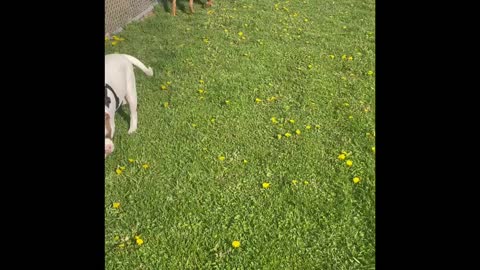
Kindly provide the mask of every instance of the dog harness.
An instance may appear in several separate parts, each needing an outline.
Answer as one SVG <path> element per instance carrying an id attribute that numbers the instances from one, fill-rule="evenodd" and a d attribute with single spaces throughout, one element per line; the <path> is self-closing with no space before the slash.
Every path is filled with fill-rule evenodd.
<path id="1" fill-rule="evenodd" d="M 116 111 L 121 105 L 121 104 L 118 97 L 112 87 L 108 84 L 106 84 L 105 87 L 105 106 L 108 108 L 110 108 L 111 100 L 109 96 L 108 95 L 108 91 L 112 92 L 114 96 L 116 104 Z"/>

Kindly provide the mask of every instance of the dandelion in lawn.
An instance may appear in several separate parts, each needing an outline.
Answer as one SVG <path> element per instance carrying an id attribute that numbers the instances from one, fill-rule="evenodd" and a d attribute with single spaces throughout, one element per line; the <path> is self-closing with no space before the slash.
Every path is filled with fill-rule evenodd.
<path id="1" fill-rule="evenodd" d="M 275 96 L 271 96 L 273 97 L 267 98 L 268 103 L 269 102 L 272 102 L 276 100 L 277 98 Z"/>
<path id="2" fill-rule="evenodd" d="M 149 168 L 149 165 L 148 164 L 144 164 L 141 166 L 145 169 Z"/>
<path id="3" fill-rule="evenodd" d="M 304 184 L 305 185 L 309 185 L 309 181 L 306 181 L 305 179 Z"/>
<path id="4" fill-rule="evenodd" d="M 238 34 L 241 38 L 243 36 L 243 32 L 238 32 Z"/>
<path id="5" fill-rule="evenodd" d="M 136 161 L 134 159 L 130 158 L 128 160 L 129 163 L 133 163 Z"/>
<path id="6" fill-rule="evenodd" d="M 119 236 L 114 236 L 114 240 L 117 241 L 119 240 Z"/>
<path id="7" fill-rule="evenodd" d="M 346 55 L 342 55 L 341 59 L 342 57 L 342 60 L 346 60 L 347 56 Z"/>
<path id="8" fill-rule="evenodd" d="M 347 58 L 349 61 L 353 61 L 353 58 L 354 57 L 350 56 Z"/>
<path id="9" fill-rule="evenodd" d="M 265 181 L 262 185 L 262 186 L 264 189 L 268 189 L 270 187 L 270 183 L 266 182 Z"/>
<path id="10" fill-rule="evenodd" d="M 308 22 L 309 21 L 306 17 L 304 20 L 304 22 Z"/>
<path id="11" fill-rule="evenodd" d="M 286 134 L 285 132 L 285 137 L 289 138 L 290 136 L 291 138 L 292 134 L 287 132 Z"/>
<path id="12" fill-rule="evenodd" d="M 373 152 L 374 154 L 375 152 L 375 147 L 372 147 L 371 149 Z"/>
<path id="13" fill-rule="evenodd" d="M 139 236 L 135 236 L 136 242 L 137 245 L 141 246 L 144 242 Z"/>
<path id="14" fill-rule="evenodd" d="M 225 103 L 227 105 L 229 105 L 231 103 L 230 100 L 226 100 Z"/>
<path id="15" fill-rule="evenodd" d="M 164 105 L 163 103 L 164 108 L 169 108 L 169 103 L 168 102 L 164 102 Z"/>
<path id="16" fill-rule="evenodd" d="M 165 85 L 161 85 L 161 90 L 167 90 L 167 87 Z"/>
<path id="17" fill-rule="evenodd" d="M 120 37 L 114 35 L 113 38 L 115 41 L 124 41 L 125 39 L 124 38 L 120 38 Z"/>
<path id="18" fill-rule="evenodd" d="M 349 103 L 345 103 L 343 104 L 345 107 L 349 107 L 350 106 Z"/>
<path id="19" fill-rule="evenodd" d="M 120 206 L 120 202 L 114 202 L 113 204 L 113 208 L 118 209 Z"/>
<path id="20" fill-rule="evenodd" d="M 374 75 L 373 74 L 373 71 L 370 70 L 366 73 L 370 76 Z"/>
<path id="21" fill-rule="evenodd" d="M 233 248 L 239 248 L 240 246 L 240 241 L 233 241 L 232 244 Z"/>
<path id="22" fill-rule="evenodd" d="M 262 101 L 262 99 L 258 98 L 256 98 L 255 101 L 257 103 L 261 103 Z"/>
<path id="23" fill-rule="evenodd" d="M 293 124 L 295 123 L 295 120 L 294 119 L 290 119 L 289 122 Z"/>
<path id="24" fill-rule="evenodd" d="M 123 172 L 124 171 L 119 168 L 117 168 L 116 171 L 117 175 L 119 175 L 123 173 Z"/>
<path id="25" fill-rule="evenodd" d="M 346 155 L 342 153 L 342 155 L 341 153 L 338 157 L 338 159 L 342 161 L 345 160 L 346 156 Z"/>
<path id="26" fill-rule="evenodd" d="M 310 131 L 311 127 L 310 125 L 306 125 L 305 127 L 308 131 L 309 129 Z"/>
<path id="27" fill-rule="evenodd" d="M 347 118 L 351 119 L 355 118 L 351 115 Z"/>
<path id="28" fill-rule="evenodd" d="M 314 68 L 313 67 L 313 65 L 309 64 L 308 67 L 310 69 Z"/>
<path id="29" fill-rule="evenodd" d="M 281 139 L 282 137 L 282 135 L 281 134 L 277 134 L 277 139 Z"/>
<path id="30" fill-rule="evenodd" d="M 225 160 L 225 157 L 223 156 L 218 156 L 218 160 L 223 161 Z"/>
<path id="31" fill-rule="evenodd" d="M 336 57 L 333 55 L 329 55 L 330 58 L 333 59 Z"/>
<path id="32" fill-rule="evenodd" d="M 197 124 L 193 123 L 190 125 L 193 127 L 197 127 Z"/>
<path id="33" fill-rule="evenodd" d="M 228 29 L 224 29 L 224 32 L 227 33 L 229 32 Z"/>
<path id="34" fill-rule="evenodd" d="M 204 84 L 204 80 L 200 79 L 199 82 L 200 84 Z"/>
<path id="35" fill-rule="evenodd" d="M 112 46 L 114 46 L 118 44 L 118 41 L 114 41 L 110 44 L 112 44 Z"/>
<path id="36" fill-rule="evenodd" d="M 248 160 L 244 159 L 243 162 L 245 164 L 249 163 L 248 162 Z"/>
<path id="37" fill-rule="evenodd" d="M 320 128 L 320 125 L 315 125 L 315 128 L 318 129 Z"/>
<path id="38" fill-rule="evenodd" d="M 166 83 L 168 86 L 172 84 L 170 81 L 167 81 Z"/>
<path id="39" fill-rule="evenodd" d="M 347 166 L 350 167 L 353 165 L 353 161 L 351 160 L 347 160 L 346 163 Z"/>
<path id="40" fill-rule="evenodd" d="M 298 129 L 294 132 L 298 135 L 302 134 L 300 133 L 302 132 Z"/>
<path id="41" fill-rule="evenodd" d="M 292 180 L 292 184 L 295 185 L 297 185 L 298 184 L 298 180 Z"/>
<path id="42" fill-rule="evenodd" d="M 354 177 L 353 180 L 353 181 L 356 185 L 359 181 L 360 183 L 360 178 L 358 177 Z"/>
<path id="43" fill-rule="evenodd" d="M 126 246 L 124 245 L 126 244 L 122 243 L 118 245 L 120 249 L 121 248 L 124 248 Z"/>
<path id="44" fill-rule="evenodd" d="M 273 124 L 277 124 L 278 122 L 278 121 L 274 116 L 273 118 L 272 116 L 271 121 Z"/>
<path id="45" fill-rule="evenodd" d="M 199 94 L 203 94 L 205 91 L 203 89 L 199 89 L 198 92 Z"/>

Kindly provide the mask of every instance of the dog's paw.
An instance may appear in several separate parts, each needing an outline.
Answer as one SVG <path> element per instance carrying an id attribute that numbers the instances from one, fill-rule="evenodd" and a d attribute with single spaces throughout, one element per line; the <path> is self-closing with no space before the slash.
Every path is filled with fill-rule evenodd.
<path id="1" fill-rule="evenodd" d="M 135 132 L 137 128 L 132 128 L 128 130 L 128 134 L 132 134 L 135 133 Z"/>

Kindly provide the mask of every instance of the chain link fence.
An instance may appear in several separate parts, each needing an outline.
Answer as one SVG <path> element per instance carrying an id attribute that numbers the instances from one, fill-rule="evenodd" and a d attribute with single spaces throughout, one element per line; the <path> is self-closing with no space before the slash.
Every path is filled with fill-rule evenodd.
<path id="1" fill-rule="evenodd" d="M 105 0 L 105 33 L 108 35 L 117 33 L 123 30 L 123 27 L 127 24 L 133 21 L 140 19 L 151 11 L 153 10 L 153 6 L 157 4 L 157 0 Z"/>

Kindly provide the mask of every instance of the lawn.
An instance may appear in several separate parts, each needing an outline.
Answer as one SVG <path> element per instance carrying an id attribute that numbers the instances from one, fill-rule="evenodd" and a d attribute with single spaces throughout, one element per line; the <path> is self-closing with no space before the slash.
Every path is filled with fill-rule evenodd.
<path id="1" fill-rule="evenodd" d="M 136 69 L 139 124 L 136 134 L 128 135 L 128 105 L 116 117 L 115 152 L 105 160 L 105 269 L 375 269 L 375 0 L 301 1 L 233 0 L 216 0 L 213 7 L 204 9 L 199 1 L 195 3 L 195 15 L 188 14 L 188 0 L 177 0 L 177 17 L 172 17 L 162 4 L 156 5 L 154 15 L 140 22 L 130 24 L 118 35 L 123 41 L 105 41 L 106 53 L 129 53 L 154 69 L 154 77 L 148 77 Z M 232 241 L 239 241 L 240 247 L 233 247 Z"/>

